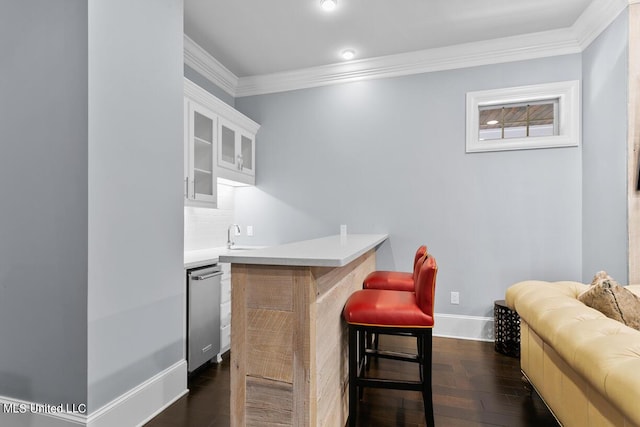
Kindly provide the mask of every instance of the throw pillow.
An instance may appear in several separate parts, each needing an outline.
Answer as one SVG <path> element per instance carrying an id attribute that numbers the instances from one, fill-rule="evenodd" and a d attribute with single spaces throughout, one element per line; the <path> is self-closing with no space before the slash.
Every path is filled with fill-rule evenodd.
<path id="1" fill-rule="evenodd" d="M 577 298 L 584 304 L 601 312 L 608 317 L 621 322 L 635 329 L 640 330 L 640 299 L 630 291 L 621 286 L 605 272 L 601 271 L 596 274 L 589 289 L 580 294 Z"/>
<path id="2" fill-rule="evenodd" d="M 609 282 L 617 285 L 618 283 L 605 271 L 598 271 L 594 276 L 591 283 L 592 286 L 601 284 L 608 281 Z"/>

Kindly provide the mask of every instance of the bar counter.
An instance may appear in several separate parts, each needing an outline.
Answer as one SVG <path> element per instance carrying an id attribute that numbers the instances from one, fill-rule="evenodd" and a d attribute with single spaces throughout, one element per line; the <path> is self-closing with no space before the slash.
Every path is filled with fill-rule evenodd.
<path id="1" fill-rule="evenodd" d="M 375 268 L 375 249 L 389 237 L 384 234 L 350 234 L 346 236 L 333 236 L 220 256 L 220 262 L 232 262 L 231 374 L 231 426 L 291 425 L 296 426 L 345 426 L 348 416 L 348 399 L 347 330 L 341 316 L 343 305 L 352 292 L 361 288 L 364 277 Z"/>

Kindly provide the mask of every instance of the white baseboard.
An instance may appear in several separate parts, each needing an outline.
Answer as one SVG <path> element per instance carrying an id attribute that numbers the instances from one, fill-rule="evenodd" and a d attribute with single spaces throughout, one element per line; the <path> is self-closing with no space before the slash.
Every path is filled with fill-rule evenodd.
<path id="1" fill-rule="evenodd" d="M 137 426 L 141 426 L 182 396 L 188 392 L 187 385 L 187 365 L 186 360 L 182 360 L 153 377 L 94 412 L 87 417 L 87 427 Z"/>
<path id="2" fill-rule="evenodd" d="M 443 314 L 435 313 L 435 325 L 433 331 L 433 336 L 447 337 L 451 338 L 494 342 L 494 321 L 493 317 L 485 317 L 458 315 Z"/>
<path id="3" fill-rule="evenodd" d="M 0 396 L 0 425 L 16 427 L 104 427 L 123 426 L 141 426 L 188 392 L 187 385 L 187 361 L 182 360 L 120 396 L 88 416 L 80 413 L 75 413 L 33 410 L 38 404 Z"/>

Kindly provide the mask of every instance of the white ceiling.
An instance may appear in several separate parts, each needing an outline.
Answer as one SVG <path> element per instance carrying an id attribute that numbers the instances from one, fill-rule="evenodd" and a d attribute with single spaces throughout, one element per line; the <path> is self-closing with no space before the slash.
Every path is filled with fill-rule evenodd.
<path id="1" fill-rule="evenodd" d="M 338 63 L 342 61 L 338 54 L 345 48 L 355 48 L 357 60 L 532 33 L 571 28 L 593 0 L 338 0 L 338 8 L 329 14 L 321 9 L 318 0 L 184 0 L 184 33 L 215 58 L 236 76 L 241 78 L 302 69 Z"/>

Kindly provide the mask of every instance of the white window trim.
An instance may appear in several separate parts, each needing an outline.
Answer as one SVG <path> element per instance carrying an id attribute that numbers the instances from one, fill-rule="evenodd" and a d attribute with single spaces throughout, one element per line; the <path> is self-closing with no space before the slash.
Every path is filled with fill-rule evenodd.
<path id="1" fill-rule="evenodd" d="M 580 84 L 579 80 L 561 82 L 481 91 L 468 92 L 466 98 L 466 122 L 466 153 L 479 152 L 513 150 L 579 146 L 580 136 Z M 479 140 L 479 107 L 506 104 L 536 101 L 549 99 L 559 99 L 559 135 L 552 136 L 519 138 L 495 140 Z"/>

